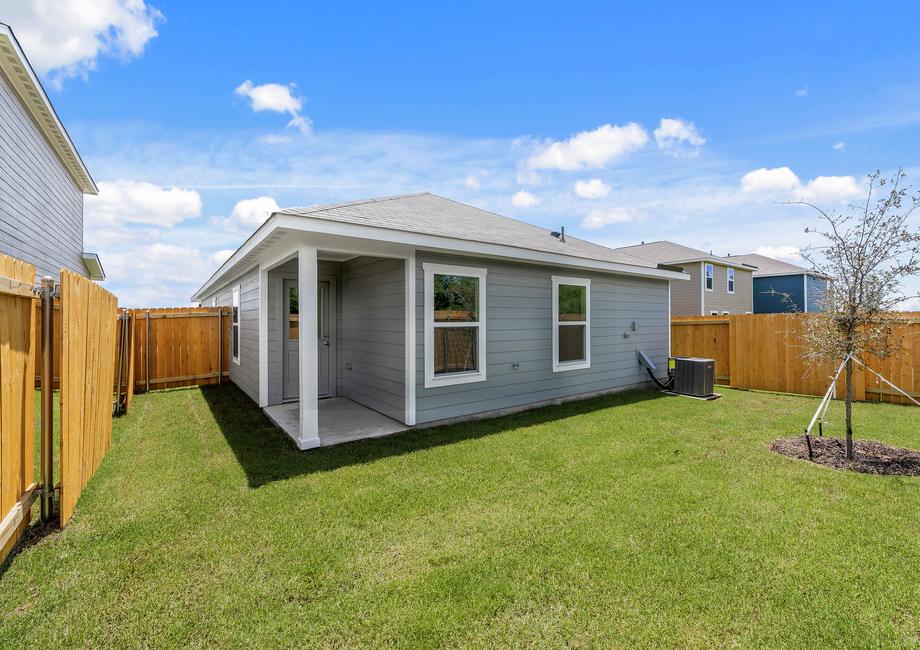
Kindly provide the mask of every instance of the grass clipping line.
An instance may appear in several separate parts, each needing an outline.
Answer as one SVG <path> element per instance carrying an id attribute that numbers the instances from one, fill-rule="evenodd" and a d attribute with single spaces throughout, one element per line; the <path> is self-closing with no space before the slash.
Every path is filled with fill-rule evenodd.
<path id="1" fill-rule="evenodd" d="M 920 477 L 920 452 L 904 448 L 892 447 L 873 440 L 855 440 L 854 445 L 854 459 L 850 461 L 846 459 L 844 441 L 838 438 L 811 436 L 813 455 L 811 461 L 834 469 L 881 475 L 892 475 Z M 780 438 L 773 441 L 771 448 L 774 452 L 798 459 L 809 460 L 807 444 L 804 435 L 791 438 Z"/>

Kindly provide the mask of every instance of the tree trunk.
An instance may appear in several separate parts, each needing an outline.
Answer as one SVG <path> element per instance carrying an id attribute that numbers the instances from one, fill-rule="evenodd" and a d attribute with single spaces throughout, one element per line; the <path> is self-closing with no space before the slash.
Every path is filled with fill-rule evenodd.
<path id="1" fill-rule="evenodd" d="M 845 447 L 846 457 L 849 461 L 853 459 L 852 413 L 853 385 L 853 361 L 849 357 L 846 362 L 846 386 L 845 409 L 846 435 L 845 433 Z"/>

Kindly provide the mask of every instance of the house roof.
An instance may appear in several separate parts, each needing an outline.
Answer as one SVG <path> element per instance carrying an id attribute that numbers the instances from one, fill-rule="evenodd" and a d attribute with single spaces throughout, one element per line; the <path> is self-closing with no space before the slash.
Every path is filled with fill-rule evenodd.
<path id="1" fill-rule="evenodd" d="M 658 241 L 619 248 L 616 250 L 660 264 L 677 264 L 695 262 L 711 262 L 745 270 L 754 271 L 754 267 L 736 256 L 724 257 L 714 255 L 701 250 L 668 241 Z"/>
<path id="2" fill-rule="evenodd" d="M 361 200 L 348 202 L 282 210 L 284 214 L 435 236 L 468 241 L 499 245 L 558 254 L 585 259 L 623 264 L 647 268 L 658 268 L 657 262 L 567 235 L 564 242 L 552 236 L 550 230 L 429 193 L 416 194 Z"/>
<path id="3" fill-rule="evenodd" d="M 407 245 L 422 249 L 443 251 L 551 265 L 666 279 L 687 280 L 688 276 L 680 271 L 628 253 L 566 235 L 564 243 L 549 230 L 429 193 L 421 193 L 281 210 L 272 214 L 220 267 L 193 296 L 191 300 L 200 300 L 225 279 L 229 279 L 261 262 L 260 257 L 269 245 L 291 231 L 314 233 L 318 238 L 339 236 L 375 242 L 379 245 Z"/>
<path id="4" fill-rule="evenodd" d="M 97 194 L 98 190 L 70 137 L 57 115 L 49 99 L 10 27 L 0 22 L 0 71 L 10 84 L 76 184 L 84 194 Z"/>
<path id="5" fill-rule="evenodd" d="M 733 255 L 731 259 L 737 259 L 757 267 L 758 270 L 754 272 L 754 277 L 767 276 L 792 275 L 806 274 L 818 277 L 827 277 L 822 274 L 817 273 L 805 267 L 779 260 L 755 253 L 749 254 Z"/>

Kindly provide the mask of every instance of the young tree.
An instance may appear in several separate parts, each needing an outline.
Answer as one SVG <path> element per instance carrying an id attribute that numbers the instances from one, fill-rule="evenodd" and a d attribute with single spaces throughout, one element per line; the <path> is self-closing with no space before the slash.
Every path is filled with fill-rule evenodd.
<path id="1" fill-rule="evenodd" d="M 901 342 L 893 335 L 891 315 L 908 297 L 903 291 L 902 282 L 906 277 L 920 273 L 920 229 L 912 221 L 912 213 L 920 204 L 920 193 L 912 194 L 904 181 L 906 174 L 900 169 L 888 180 L 877 171 L 867 177 L 867 196 L 864 203 L 851 205 L 845 213 L 824 209 L 804 199 L 793 203 L 808 206 L 817 211 L 821 226 L 805 229 L 823 241 L 804 250 L 803 257 L 814 272 L 831 277 L 826 294 L 821 300 L 823 311 L 807 319 L 804 329 L 804 355 L 812 361 L 832 361 L 835 368 L 846 358 L 846 459 L 853 459 L 852 427 L 853 365 L 850 355 L 860 358 L 867 354 L 883 359 L 901 351 Z"/>

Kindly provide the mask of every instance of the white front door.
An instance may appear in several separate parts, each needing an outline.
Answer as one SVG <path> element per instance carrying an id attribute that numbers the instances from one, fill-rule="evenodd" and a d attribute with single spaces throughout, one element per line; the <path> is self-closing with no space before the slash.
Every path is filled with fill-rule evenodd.
<path id="1" fill-rule="evenodd" d="M 299 398 L 299 366 L 300 322 L 298 280 L 286 279 L 283 283 L 283 299 L 285 303 L 285 319 L 282 324 L 283 356 L 283 369 L 282 396 L 284 400 L 295 400 Z M 332 395 L 331 370 L 334 354 L 331 335 L 330 282 L 321 280 L 317 285 L 317 297 L 318 397 L 327 397 Z"/>

